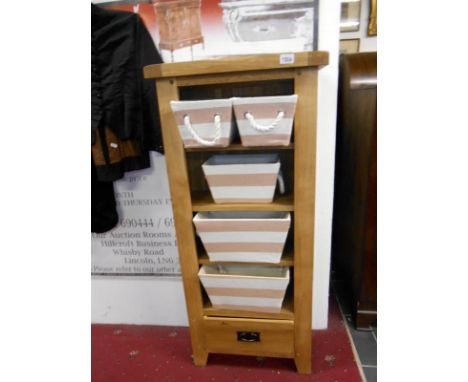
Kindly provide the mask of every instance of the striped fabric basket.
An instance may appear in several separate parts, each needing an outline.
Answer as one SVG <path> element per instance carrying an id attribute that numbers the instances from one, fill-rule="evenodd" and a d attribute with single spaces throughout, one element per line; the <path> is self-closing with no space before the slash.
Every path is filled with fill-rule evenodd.
<path id="1" fill-rule="evenodd" d="M 274 313 L 280 311 L 290 278 L 289 268 L 285 267 L 259 266 L 213 266 L 203 265 L 198 274 L 202 284 L 206 291 L 213 307 L 219 309 Z"/>
<path id="2" fill-rule="evenodd" d="M 291 95 L 289 96 L 278 96 L 262 97 L 240 98 L 233 98 L 233 106 L 238 128 L 243 146 L 287 146 L 290 142 L 295 110 L 298 95 Z"/>
<path id="3" fill-rule="evenodd" d="M 171 107 L 174 114 L 179 131 L 185 147 L 228 147 L 232 139 L 233 134 L 232 119 L 232 99 L 216 99 L 214 100 L 190 101 L 171 101 Z"/>
<path id="4" fill-rule="evenodd" d="M 281 175 L 279 178 L 280 162 L 278 154 L 232 154 L 230 155 L 214 155 L 202 165 L 203 170 L 215 203 L 268 203 L 272 202 L 276 186 L 277 180 L 280 185 L 280 192 L 284 193 L 284 186 Z"/>
<path id="5" fill-rule="evenodd" d="M 197 232 L 211 261 L 257 262 L 266 263 L 279 263 L 281 259 L 291 222 L 290 212 L 272 212 L 240 211 L 238 212 L 203 212 L 196 214 L 193 220 Z"/>

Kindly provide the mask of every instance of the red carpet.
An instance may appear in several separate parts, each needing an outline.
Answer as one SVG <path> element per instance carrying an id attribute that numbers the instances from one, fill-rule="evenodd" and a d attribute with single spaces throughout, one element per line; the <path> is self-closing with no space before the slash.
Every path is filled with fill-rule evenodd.
<path id="1" fill-rule="evenodd" d="M 356 364 L 348 337 L 335 298 L 330 298 L 329 329 L 322 331 L 313 331 L 313 352 L 312 361 L 313 375 L 300 375 L 296 373 L 294 361 L 290 359 L 261 358 L 253 357 L 210 354 L 207 366 L 198 368 L 191 363 L 191 348 L 188 327 L 174 327 L 123 325 L 92 325 L 92 382 L 138 382 L 143 381 L 166 382 L 275 382 L 304 381 L 327 382 L 360 382 L 361 378 Z"/>

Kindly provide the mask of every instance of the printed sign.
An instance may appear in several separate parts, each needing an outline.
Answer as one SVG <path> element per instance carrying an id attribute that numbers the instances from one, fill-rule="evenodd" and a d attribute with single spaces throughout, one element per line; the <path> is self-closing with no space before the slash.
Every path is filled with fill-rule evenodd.
<path id="1" fill-rule="evenodd" d="M 164 156 L 151 151 L 151 168 L 127 173 L 124 178 L 113 183 L 120 223 L 113 230 L 100 234 L 92 233 L 92 274 L 144 275 L 180 275 L 180 270 L 173 216 Z"/>
<path id="2" fill-rule="evenodd" d="M 144 22 L 165 62 L 173 62 L 199 60 L 218 56 L 309 51 L 317 49 L 318 6 L 319 0 L 187 0 L 183 1 L 167 0 L 153 0 L 149 1 L 137 0 L 123 0 L 117 1 L 106 0 L 98 2 L 100 6 L 138 13 Z"/>

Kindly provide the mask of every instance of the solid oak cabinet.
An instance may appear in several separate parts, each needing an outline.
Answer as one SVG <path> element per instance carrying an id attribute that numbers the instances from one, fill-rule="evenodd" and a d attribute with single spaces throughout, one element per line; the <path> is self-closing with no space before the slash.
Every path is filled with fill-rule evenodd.
<path id="1" fill-rule="evenodd" d="M 206 365 L 209 353 L 219 353 L 292 358 L 300 373 L 310 373 L 312 341 L 311 331 L 314 234 L 317 98 L 317 81 L 319 67 L 328 64 L 328 52 L 303 52 L 288 56 L 287 65 L 281 54 L 272 54 L 230 57 L 212 60 L 151 65 L 144 68 L 145 78 L 154 79 L 156 83 L 164 144 L 184 288 L 189 320 L 194 361 L 195 365 Z M 292 216 L 292 223 L 285 250 L 278 266 L 288 266 L 292 275 L 281 310 L 276 313 L 262 313 L 217 309 L 212 307 L 197 275 L 201 265 L 212 264 L 196 237 L 192 221 L 194 214 L 200 211 L 289 211 Z M 298 94 L 291 145 L 281 147 L 243 147 L 238 139 L 226 148 L 184 148 L 170 104 L 174 100 L 190 100 L 292 94 Z M 287 193 L 276 197 L 271 204 L 216 204 L 212 199 L 200 166 L 212 153 L 243 152 L 256 153 L 275 152 L 279 154 Z"/>

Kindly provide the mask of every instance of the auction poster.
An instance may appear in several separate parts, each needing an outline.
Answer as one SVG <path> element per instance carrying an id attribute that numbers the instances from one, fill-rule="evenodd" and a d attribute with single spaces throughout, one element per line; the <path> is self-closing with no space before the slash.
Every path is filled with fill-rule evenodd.
<path id="1" fill-rule="evenodd" d="M 104 7 L 138 13 L 152 36 L 164 62 L 173 62 L 205 59 L 217 56 L 293 52 L 317 50 L 318 10 L 319 0 L 170 0 L 130 1 L 99 1 L 94 3 Z"/>
<path id="2" fill-rule="evenodd" d="M 138 13 L 152 37 L 165 62 L 197 60 L 229 55 L 289 52 L 315 50 L 317 45 L 317 30 L 318 0 L 170 0 L 128 1 L 93 1 L 97 5 L 106 8 Z M 92 234 L 92 255 L 91 270 L 93 275 L 150 275 L 173 276 L 180 275 L 180 269 L 168 181 L 164 156 L 151 152 L 152 168 L 126 173 L 124 178 L 113 183 L 120 223 L 113 229 L 103 234 Z M 177 43 L 171 49 L 169 40 Z"/>
<path id="3" fill-rule="evenodd" d="M 126 173 L 123 179 L 114 182 L 114 190 L 119 218 L 119 224 L 113 229 L 104 233 L 92 233 L 91 246 L 92 255 L 91 270 L 93 275 L 155 275 L 176 276 L 180 275 L 180 270 L 171 202 L 164 156 L 155 152 L 150 152 L 151 167 L 146 169 Z"/>

